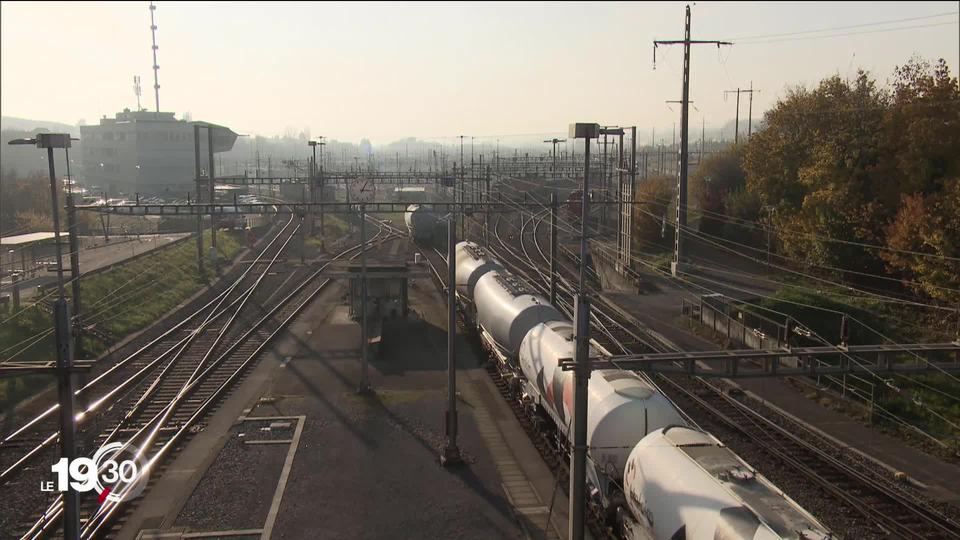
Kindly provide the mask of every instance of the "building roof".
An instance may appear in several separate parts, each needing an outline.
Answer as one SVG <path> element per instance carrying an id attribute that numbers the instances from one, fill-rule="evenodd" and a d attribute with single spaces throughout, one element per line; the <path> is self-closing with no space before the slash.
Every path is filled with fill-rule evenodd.
<path id="1" fill-rule="evenodd" d="M 36 232 L 0 238 L 0 245 L 7 246 L 12 246 L 28 244 L 53 239 L 55 238 L 55 232 Z"/>

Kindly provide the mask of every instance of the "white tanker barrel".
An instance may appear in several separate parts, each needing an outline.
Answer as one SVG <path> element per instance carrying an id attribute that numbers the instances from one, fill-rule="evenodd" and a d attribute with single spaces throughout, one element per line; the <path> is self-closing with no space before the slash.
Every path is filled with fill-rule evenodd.
<path id="1" fill-rule="evenodd" d="M 404 216 L 405 223 L 411 235 L 413 235 L 414 231 L 414 224 L 413 217 L 416 212 L 421 206 L 416 204 L 412 204 L 407 207 Z"/>
<path id="2" fill-rule="evenodd" d="M 474 288 L 481 277 L 491 271 L 504 272 L 502 265 L 488 254 L 486 250 L 475 243 L 467 241 L 461 241 L 455 246 L 456 276 L 456 285 L 459 293 L 472 301 L 474 297 Z"/>
<path id="3" fill-rule="evenodd" d="M 692 428 L 677 426 L 652 432 L 635 447 L 628 458 L 624 478 L 624 489 L 630 514 L 624 522 L 628 538 L 711 540 L 718 538 L 823 540 L 831 538 L 829 531 L 810 514 L 711 435 Z"/>
<path id="4" fill-rule="evenodd" d="M 587 396 L 588 402 L 587 438 L 590 461 L 597 467 L 598 475 L 620 482 L 630 450 L 649 432 L 671 425 L 686 424 L 684 419 L 670 401 L 651 385 L 632 372 L 619 370 L 596 370 L 589 379 Z M 572 413 L 573 373 L 559 368 L 559 361 L 573 358 L 575 350 L 574 326 L 568 321 L 539 324 L 526 335 L 519 352 L 519 363 L 526 379 L 533 382 L 542 397 L 542 405 L 547 408 L 562 431 L 566 434 Z M 591 356 L 599 355 L 598 351 L 591 349 Z"/>
<path id="5" fill-rule="evenodd" d="M 566 318 L 543 297 L 534 294 L 522 281 L 510 274 L 491 271 L 481 276 L 474 289 L 474 298 L 479 322 L 510 358 L 515 358 L 522 342 L 527 333 L 539 324 L 551 321 L 562 321 Z"/>
<path id="6" fill-rule="evenodd" d="M 430 207 L 414 204 L 408 207 L 404 215 L 405 223 L 411 236 L 415 242 L 422 243 L 428 243 L 432 240 L 438 221 L 436 214 Z"/>

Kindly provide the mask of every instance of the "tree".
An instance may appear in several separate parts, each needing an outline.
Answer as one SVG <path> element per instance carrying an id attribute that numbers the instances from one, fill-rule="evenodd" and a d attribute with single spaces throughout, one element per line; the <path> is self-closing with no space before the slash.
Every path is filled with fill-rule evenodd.
<path id="1" fill-rule="evenodd" d="M 896 194 L 890 197 L 892 203 L 899 203 L 900 193 L 932 193 L 944 188 L 944 180 L 960 177 L 960 86 L 956 77 L 951 77 L 949 68 L 941 58 L 933 68 L 924 60 L 914 57 L 906 65 L 896 68 L 893 82 L 892 103 L 884 118 L 885 153 L 890 162 L 889 168 L 896 170 Z"/>
<path id="2" fill-rule="evenodd" d="M 887 229 L 889 247 L 897 251 L 885 251 L 881 254 L 892 270 L 900 272 L 909 279 L 908 287 L 931 297 L 954 305 L 960 301 L 960 293 L 956 292 L 960 278 L 960 262 L 954 259 L 960 257 L 960 177 L 941 180 L 945 187 L 942 191 L 926 196 L 919 193 L 904 196 L 896 218 Z"/>
<path id="3" fill-rule="evenodd" d="M 861 272 L 878 272 L 884 268 L 876 253 L 853 244 L 832 241 L 838 239 L 862 244 L 882 241 L 884 226 L 895 210 L 895 206 L 884 205 L 876 196 L 886 174 L 882 167 L 880 137 L 888 96 L 865 71 L 860 71 L 852 82 L 835 76 L 823 80 L 815 90 L 793 89 L 765 117 L 766 128 L 756 134 L 747 146 L 744 164 L 747 187 L 759 195 L 761 203 L 775 208 L 775 224 L 779 243 L 787 256 L 816 265 L 842 267 Z M 847 278 L 857 279 L 854 273 Z"/>
<path id="4" fill-rule="evenodd" d="M 675 195 L 675 179 L 669 175 L 650 177 L 638 183 L 636 199 L 642 203 L 634 206 L 632 219 L 634 227 L 633 240 L 636 244 L 633 249 L 638 252 L 651 249 L 666 249 L 671 245 L 673 237 L 673 227 L 670 220 L 676 207 L 675 202 L 672 202 Z"/>
<path id="5" fill-rule="evenodd" d="M 700 231 L 710 234 L 718 235 L 724 232 L 726 220 L 719 214 L 730 214 L 727 201 L 731 194 L 744 188 L 746 181 L 746 176 L 742 166 L 743 146 L 733 147 L 728 151 L 712 155 L 704 160 L 691 177 L 691 189 L 694 201 L 703 213 L 699 227 Z"/>

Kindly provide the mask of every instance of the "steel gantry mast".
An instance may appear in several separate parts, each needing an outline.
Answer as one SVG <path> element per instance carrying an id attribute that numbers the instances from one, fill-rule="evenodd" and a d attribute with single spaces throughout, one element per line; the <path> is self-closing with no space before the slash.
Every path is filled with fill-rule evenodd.
<path id="1" fill-rule="evenodd" d="M 654 69 L 656 62 L 656 50 L 659 45 L 675 45 L 682 44 L 684 48 L 681 111 L 681 134 L 678 169 L 677 208 L 674 260 L 671 265 L 671 272 L 675 276 L 681 272 L 682 260 L 686 257 L 682 239 L 682 232 L 687 222 L 687 199 L 689 123 L 690 58 L 690 46 L 696 44 L 732 45 L 732 42 L 711 40 L 691 40 L 691 20 L 690 5 L 685 9 L 685 32 L 683 40 L 657 40 L 653 41 Z"/>

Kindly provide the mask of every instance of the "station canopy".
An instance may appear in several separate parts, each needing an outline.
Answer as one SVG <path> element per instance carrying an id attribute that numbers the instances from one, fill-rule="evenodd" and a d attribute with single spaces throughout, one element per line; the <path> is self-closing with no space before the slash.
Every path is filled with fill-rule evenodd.
<path id="1" fill-rule="evenodd" d="M 0 245 L 5 246 L 20 246 L 45 241 L 55 239 L 55 232 L 36 232 L 34 233 L 30 233 L 0 238 Z"/>

